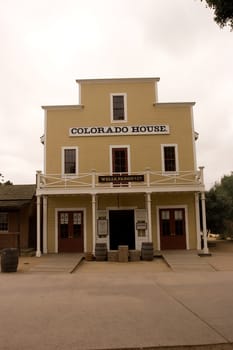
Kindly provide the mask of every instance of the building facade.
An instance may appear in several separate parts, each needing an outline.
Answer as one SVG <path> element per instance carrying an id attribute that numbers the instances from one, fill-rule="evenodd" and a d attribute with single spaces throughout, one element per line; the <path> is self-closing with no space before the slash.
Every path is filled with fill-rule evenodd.
<path id="1" fill-rule="evenodd" d="M 44 147 L 44 172 L 37 171 L 37 257 L 42 253 L 77 252 L 94 252 L 96 242 L 107 243 L 108 250 L 115 250 L 120 245 L 128 245 L 130 249 L 141 249 L 142 242 L 153 242 L 154 250 L 181 249 L 201 249 L 200 228 L 200 216 L 199 203 L 201 197 L 203 232 L 206 233 L 205 220 L 205 206 L 203 174 L 203 167 L 197 168 L 195 143 L 198 135 L 194 129 L 192 108 L 195 103 L 159 103 L 157 97 L 157 84 L 160 78 L 132 78 L 130 79 L 100 79 L 78 80 L 80 97 L 78 105 L 43 106 L 45 114 L 44 133 L 42 140 Z M 43 220 L 40 220 L 42 206 Z"/>
<path id="2" fill-rule="evenodd" d="M 21 251 L 29 248 L 36 249 L 36 185 L 31 185 L 1 185 L 0 188 L 0 250 L 4 248 L 17 248 Z"/>

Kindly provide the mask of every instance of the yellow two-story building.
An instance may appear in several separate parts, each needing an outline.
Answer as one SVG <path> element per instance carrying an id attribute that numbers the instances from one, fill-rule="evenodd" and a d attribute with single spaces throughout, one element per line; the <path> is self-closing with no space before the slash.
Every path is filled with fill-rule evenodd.
<path id="1" fill-rule="evenodd" d="M 157 97 L 157 84 L 160 78 L 132 78 L 130 79 L 100 79 L 78 80 L 80 96 L 78 105 L 42 106 L 45 112 L 44 133 L 42 140 L 44 147 L 44 172 L 37 171 L 37 257 L 44 253 L 75 252 L 95 252 L 95 243 L 107 243 L 108 250 L 116 250 L 119 245 L 126 245 L 133 250 L 140 250 L 143 242 L 153 242 L 154 250 L 181 249 L 201 249 L 200 221 L 202 221 L 202 230 L 206 233 L 203 167 L 197 169 L 195 143 L 198 135 L 194 129 L 192 108 L 195 103 L 159 103 Z M 199 208 L 200 198 L 202 204 L 201 219 Z"/>

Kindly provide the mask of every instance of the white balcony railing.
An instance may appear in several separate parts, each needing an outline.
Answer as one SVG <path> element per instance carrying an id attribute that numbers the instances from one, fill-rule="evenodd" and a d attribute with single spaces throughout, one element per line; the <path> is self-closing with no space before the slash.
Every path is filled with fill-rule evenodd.
<path id="1" fill-rule="evenodd" d="M 100 191 L 106 189 L 116 189 L 116 193 L 119 187 L 126 188 L 136 188 L 152 188 L 167 187 L 167 189 L 172 186 L 193 186 L 204 185 L 203 180 L 203 167 L 200 167 L 198 171 L 181 171 L 178 173 L 164 173 L 160 171 L 155 171 L 148 169 L 140 172 L 136 172 L 128 174 L 113 174 L 117 177 L 112 178 L 112 175 L 108 173 L 99 173 L 93 170 L 89 173 L 82 173 L 75 175 L 49 174 L 44 174 L 40 171 L 37 172 L 37 190 L 50 189 L 66 189 L 95 190 Z"/>

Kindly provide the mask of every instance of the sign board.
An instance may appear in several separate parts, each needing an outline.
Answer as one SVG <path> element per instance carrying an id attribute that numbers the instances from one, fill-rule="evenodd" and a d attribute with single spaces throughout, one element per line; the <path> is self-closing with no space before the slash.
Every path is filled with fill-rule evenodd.
<path id="1" fill-rule="evenodd" d="M 135 125 L 133 126 L 104 126 L 82 127 L 71 127 L 69 130 L 69 136 L 73 137 L 90 136 L 117 136 L 140 135 L 158 135 L 169 134 L 169 125 Z"/>
<path id="2" fill-rule="evenodd" d="M 144 175 L 114 175 L 110 176 L 106 175 L 108 176 L 99 176 L 98 179 L 99 183 L 120 182 L 144 182 Z"/>
<path id="3" fill-rule="evenodd" d="M 146 230 L 147 228 L 147 223 L 143 220 L 140 221 L 140 220 L 136 222 L 136 229 L 139 230 Z"/>

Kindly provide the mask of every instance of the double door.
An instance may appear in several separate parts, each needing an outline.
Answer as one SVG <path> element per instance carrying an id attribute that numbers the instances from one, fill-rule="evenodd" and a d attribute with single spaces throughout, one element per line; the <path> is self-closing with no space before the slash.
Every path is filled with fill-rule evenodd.
<path id="1" fill-rule="evenodd" d="M 160 234 L 161 248 L 162 250 L 171 249 L 186 249 L 186 242 L 185 219 L 185 210 L 182 208 L 177 208 L 171 209 L 160 209 L 159 213 L 160 225 Z"/>
<path id="2" fill-rule="evenodd" d="M 83 252 L 84 249 L 83 244 L 83 211 L 62 211 L 58 213 L 58 252 Z"/>

